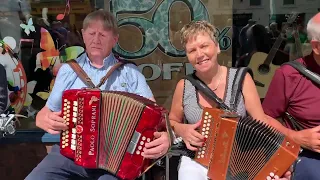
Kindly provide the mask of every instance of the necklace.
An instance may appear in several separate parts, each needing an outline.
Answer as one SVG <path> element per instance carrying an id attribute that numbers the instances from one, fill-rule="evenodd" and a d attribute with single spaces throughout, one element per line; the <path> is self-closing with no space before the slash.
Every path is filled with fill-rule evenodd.
<path id="1" fill-rule="evenodd" d="M 216 91 L 220 84 L 222 77 L 222 73 L 220 73 L 220 75 L 217 86 L 213 89 L 212 90 L 212 91 Z M 221 67 L 219 66 L 218 70 L 218 74 L 219 74 Z"/>

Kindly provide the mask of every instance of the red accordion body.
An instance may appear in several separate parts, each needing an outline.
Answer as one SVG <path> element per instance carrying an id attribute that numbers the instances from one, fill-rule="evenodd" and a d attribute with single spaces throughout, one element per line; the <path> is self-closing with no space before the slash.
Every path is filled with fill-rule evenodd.
<path id="1" fill-rule="evenodd" d="M 70 129 L 62 132 L 60 144 L 62 154 L 67 157 L 74 159 L 75 163 L 86 168 L 97 168 L 104 169 L 122 179 L 134 179 L 140 176 L 150 164 L 149 160 L 141 156 L 145 143 L 150 142 L 153 138 L 153 134 L 158 128 L 164 119 L 165 110 L 151 101 L 143 97 L 129 93 L 124 92 L 91 90 L 85 89 L 79 90 L 67 90 L 63 93 L 62 100 L 62 115 Z"/>

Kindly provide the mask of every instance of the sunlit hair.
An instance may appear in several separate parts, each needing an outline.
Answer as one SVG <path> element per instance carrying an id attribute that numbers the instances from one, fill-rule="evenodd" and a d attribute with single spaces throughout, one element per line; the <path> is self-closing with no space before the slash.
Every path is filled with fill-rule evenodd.
<path id="1" fill-rule="evenodd" d="M 188 24 L 184 25 L 184 27 L 180 30 L 181 40 L 181 44 L 182 44 L 184 48 L 189 39 L 201 33 L 207 33 L 216 44 L 217 44 L 217 37 L 216 39 L 217 33 L 216 28 L 210 23 L 208 21 L 202 20 L 200 21 L 193 21 Z"/>
<path id="2" fill-rule="evenodd" d="M 117 22 L 113 14 L 108 11 L 100 9 L 90 13 L 87 15 L 83 22 L 83 29 L 86 30 L 90 24 L 95 22 L 96 21 L 101 21 L 103 24 L 105 30 L 109 30 L 113 31 L 114 34 L 118 34 L 118 29 Z"/>
<path id="3" fill-rule="evenodd" d="M 307 28 L 307 32 L 309 40 L 313 40 L 320 41 L 320 23 L 314 21 L 314 17 L 316 16 L 314 16 L 308 21 Z"/>

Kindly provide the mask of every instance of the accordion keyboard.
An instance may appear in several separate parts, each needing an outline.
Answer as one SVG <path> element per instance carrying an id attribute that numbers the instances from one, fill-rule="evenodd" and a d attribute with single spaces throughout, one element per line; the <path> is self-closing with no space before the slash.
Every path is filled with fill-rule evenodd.
<path id="1" fill-rule="evenodd" d="M 199 131 L 206 139 L 206 140 L 203 146 L 199 148 L 198 149 L 195 153 L 195 161 L 207 167 L 209 166 L 211 154 L 215 146 L 215 144 L 217 133 L 215 133 L 219 127 L 220 122 L 220 118 L 216 117 L 216 113 L 214 109 L 206 108 L 204 108 L 202 116 L 201 124 L 199 130 Z"/>
<path id="2" fill-rule="evenodd" d="M 64 99 L 63 116 L 64 122 L 68 127 L 70 124 L 70 119 L 74 125 L 75 124 L 77 120 L 77 101 L 75 101 L 71 102 L 66 99 Z M 73 150 L 77 149 L 76 148 L 76 129 L 74 128 L 72 128 L 71 135 L 69 131 L 70 130 L 63 131 L 62 134 L 62 140 L 61 144 L 62 144 L 61 148 L 65 148 L 69 146 L 70 144 L 70 148 Z M 72 112 L 72 120 L 70 117 L 70 112 Z M 73 105 L 71 109 L 71 104 Z"/>
<path id="3" fill-rule="evenodd" d="M 76 93 L 75 90 L 69 90 L 63 95 L 62 102 L 62 106 L 61 115 L 64 120 L 64 123 L 68 126 L 68 130 L 62 131 L 60 138 L 60 143 L 61 153 L 67 157 L 72 158 L 74 158 L 74 154 L 76 149 L 76 130 L 75 125 L 77 121 L 78 115 L 78 103 L 77 98 L 73 95 Z"/>

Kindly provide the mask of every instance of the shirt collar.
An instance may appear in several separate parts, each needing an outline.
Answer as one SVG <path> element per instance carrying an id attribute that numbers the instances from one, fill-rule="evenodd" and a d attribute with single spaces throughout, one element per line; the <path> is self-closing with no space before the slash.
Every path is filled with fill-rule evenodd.
<path id="1" fill-rule="evenodd" d="M 104 57 L 103 63 L 103 67 L 99 68 L 94 67 L 92 64 L 92 63 L 87 55 L 86 53 L 86 58 L 85 58 L 87 63 L 93 68 L 100 69 L 106 69 L 111 66 L 115 64 L 117 61 L 117 60 L 112 52 L 105 58 Z"/>

